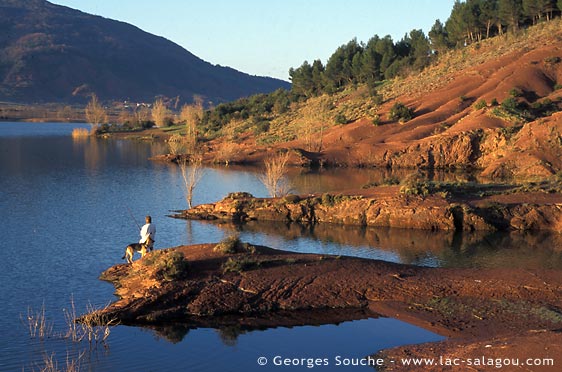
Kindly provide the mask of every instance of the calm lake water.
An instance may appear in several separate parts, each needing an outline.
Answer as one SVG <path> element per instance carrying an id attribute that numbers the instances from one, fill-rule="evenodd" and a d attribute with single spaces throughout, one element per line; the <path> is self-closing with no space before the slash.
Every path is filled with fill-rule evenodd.
<path id="1" fill-rule="evenodd" d="M 254 223 L 243 227 L 173 219 L 166 216 L 171 210 L 185 208 L 181 177 L 175 166 L 147 161 L 148 157 L 164 152 L 160 146 L 145 142 L 89 139 L 73 140 L 70 134 L 73 128 L 85 125 L 55 124 L 0 123 L 0 217 L 3 229 L 0 250 L 5 255 L 0 264 L 2 311 L 0 315 L 0 371 L 39 370 L 44 356 L 52 356 L 63 368 L 67 359 L 82 354 L 81 365 L 84 371 L 260 371 L 284 368 L 305 370 L 307 367 L 261 367 L 256 363 L 257 357 L 317 358 L 362 357 L 391 346 L 439 340 L 441 336 L 393 319 L 367 319 L 343 322 L 337 325 L 305 326 L 234 333 L 230 330 L 203 329 L 171 331 L 173 338 L 145 329 L 121 326 L 113 327 L 106 347 L 100 346 L 91 350 L 86 343 L 74 344 L 58 336 L 66 327 L 63 309 L 68 309 L 72 298 L 79 313 L 85 312 L 87 305 L 102 306 L 114 299 L 112 285 L 98 280 L 99 273 L 120 262 L 126 244 L 139 240 L 135 219 L 140 223 L 145 215 L 150 214 L 158 228 L 156 249 L 186 244 L 218 241 L 235 230 L 239 230 L 242 240 L 293 251 L 356 256 L 431 266 L 466 267 L 537 267 L 562 268 L 562 259 L 556 234 L 501 234 L 461 235 L 331 226 L 318 226 L 312 230 L 281 224 Z M 195 203 L 215 201 L 234 191 L 247 191 L 257 196 L 266 196 L 266 191 L 250 169 L 209 168 L 195 193 Z M 344 170 L 309 174 L 295 171 L 289 176 L 295 191 L 301 193 L 356 187 L 389 176 L 383 172 Z M 30 338 L 25 319 L 29 308 L 36 312 L 44 305 L 48 320 L 53 323 L 53 335 L 44 341 Z M 356 370 L 361 367 L 330 367 L 315 367 L 321 370 Z M 436 177 L 463 177 L 457 175 Z"/>

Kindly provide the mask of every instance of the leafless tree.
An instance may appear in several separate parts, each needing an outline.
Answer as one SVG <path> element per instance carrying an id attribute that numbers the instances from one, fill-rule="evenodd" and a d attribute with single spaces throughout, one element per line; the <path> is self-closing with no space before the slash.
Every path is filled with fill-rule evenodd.
<path id="1" fill-rule="evenodd" d="M 85 109 L 85 113 L 86 121 L 92 125 L 92 133 L 96 132 L 100 124 L 107 122 L 107 115 L 106 111 L 99 101 L 97 96 L 93 93 L 91 99 Z"/>
<path id="2" fill-rule="evenodd" d="M 203 106 L 201 100 L 197 100 L 194 104 L 190 105 L 187 104 L 182 107 L 180 114 L 180 120 L 185 123 L 186 129 L 185 135 L 185 139 L 186 151 L 190 153 L 194 152 L 197 145 L 197 126 L 202 118 L 203 114 Z"/>
<path id="3" fill-rule="evenodd" d="M 146 106 L 140 105 L 135 109 L 134 114 L 134 119 L 137 126 L 142 126 L 144 122 L 145 122 L 149 119 L 150 113 L 149 109 Z"/>
<path id="4" fill-rule="evenodd" d="M 165 123 L 166 118 L 169 117 L 170 113 L 168 109 L 164 103 L 162 99 L 159 99 L 154 102 L 151 113 L 154 123 L 159 127 L 163 127 Z"/>
<path id="5" fill-rule="evenodd" d="M 202 156 L 199 152 L 191 155 L 190 159 L 183 158 L 178 162 L 184 183 L 185 189 L 185 197 L 189 208 L 191 209 L 193 205 L 192 206 L 193 195 L 196 187 L 204 175 L 205 171 L 203 167 Z"/>
<path id="6" fill-rule="evenodd" d="M 185 152 L 186 144 L 186 138 L 183 136 L 179 134 L 175 134 L 171 136 L 170 137 L 167 142 L 169 153 L 172 155 L 179 155 Z"/>
<path id="7" fill-rule="evenodd" d="M 283 153 L 279 153 L 264 160 L 265 169 L 263 174 L 259 174 L 258 178 L 264 185 L 268 191 L 271 197 L 276 197 L 285 195 L 290 191 L 290 187 L 285 177 L 288 170 L 288 162 L 290 155 L 288 151 Z"/>

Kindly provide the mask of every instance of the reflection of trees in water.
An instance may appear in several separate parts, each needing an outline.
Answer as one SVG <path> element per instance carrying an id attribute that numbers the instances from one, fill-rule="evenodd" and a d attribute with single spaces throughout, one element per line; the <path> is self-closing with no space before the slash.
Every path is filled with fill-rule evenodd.
<path id="1" fill-rule="evenodd" d="M 172 343 L 178 343 L 182 341 L 188 334 L 190 330 L 190 327 L 186 325 L 178 323 L 178 324 L 163 325 L 155 326 L 151 326 L 147 328 L 151 329 L 156 335 L 156 336 L 164 339 Z"/>
<path id="2" fill-rule="evenodd" d="M 375 251 L 393 253 L 402 263 L 418 265 L 438 265 L 444 267 L 481 267 L 532 268 L 562 268 L 562 235 L 546 231 L 538 232 L 488 232 L 484 231 L 470 232 L 433 232 L 425 230 L 386 228 L 367 228 L 355 226 L 320 224 L 310 227 L 297 224 L 288 224 L 276 222 L 264 222 L 253 221 L 241 226 L 226 224 L 219 225 L 222 229 L 231 230 L 239 229 L 243 232 L 263 234 L 276 243 L 276 248 L 283 249 L 283 242 L 308 239 L 331 245 L 336 255 L 343 245 L 347 251 L 341 254 L 353 255 L 356 248 L 364 253 L 366 248 L 373 248 L 373 256 L 378 256 Z M 276 238 L 282 238 L 281 242 Z"/>
<path id="3" fill-rule="evenodd" d="M 293 189 L 296 193 L 325 192 L 332 192 L 359 188 L 371 184 L 384 184 L 389 180 L 393 179 L 399 181 L 404 179 L 417 170 L 407 169 L 398 169 L 394 170 L 385 168 L 367 169 L 356 169 L 352 168 L 311 170 L 310 169 L 292 168 L 289 172 L 288 177 Z M 477 176 L 473 173 L 438 170 L 429 170 L 422 172 L 422 177 L 430 181 L 449 182 L 459 182 L 478 181 Z"/>
<path id="4" fill-rule="evenodd" d="M 248 331 L 243 330 L 240 326 L 236 325 L 228 326 L 216 330 L 220 338 L 224 345 L 229 346 L 236 346 L 238 337 L 242 334 L 244 334 Z"/>
<path id="5" fill-rule="evenodd" d="M 73 138 L 72 146 L 73 158 L 78 159 L 83 159 L 84 167 L 90 171 L 96 171 L 106 166 L 116 159 L 124 159 L 123 163 L 138 164 L 144 163 L 156 152 L 161 150 L 154 150 L 162 144 L 152 144 L 149 142 L 125 140 L 110 140 L 100 139 L 93 136 L 83 138 Z"/>

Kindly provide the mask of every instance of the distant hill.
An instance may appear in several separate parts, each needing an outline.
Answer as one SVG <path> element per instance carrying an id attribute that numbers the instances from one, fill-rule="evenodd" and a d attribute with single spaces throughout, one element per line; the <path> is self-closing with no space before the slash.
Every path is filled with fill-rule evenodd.
<path id="1" fill-rule="evenodd" d="M 215 103 L 227 101 L 257 93 L 270 92 L 280 88 L 289 88 L 290 84 L 278 79 L 252 76 L 227 67 L 216 66 L 204 61 L 178 45 L 164 38 L 147 33 L 129 24 L 92 15 L 42 0 L 0 0 L 0 100 L 20 102 L 84 102 L 89 94 L 95 92 L 102 100 L 120 100 L 151 101 L 156 96 L 179 97 L 183 101 L 191 101 L 194 94 L 200 95 Z"/>

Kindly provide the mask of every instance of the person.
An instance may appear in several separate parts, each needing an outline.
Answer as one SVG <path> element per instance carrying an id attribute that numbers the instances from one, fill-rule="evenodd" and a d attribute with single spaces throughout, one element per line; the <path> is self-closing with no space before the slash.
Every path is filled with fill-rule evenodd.
<path id="1" fill-rule="evenodd" d="M 155 239 L 156 229 L 154 224 L 152 224 L 151 220 L 151 216 L 146 216 L 145 219 L 145 225 L 141 228 L 140 233 L 141 238 L 139 242 L 140 244 L 144 244 L 147 243 L 149 237 L 150 237 L 150 241 L 148 245 L 147 244 L 147 248 L 151 251 L 153 250 L 153 246 Z"/>

